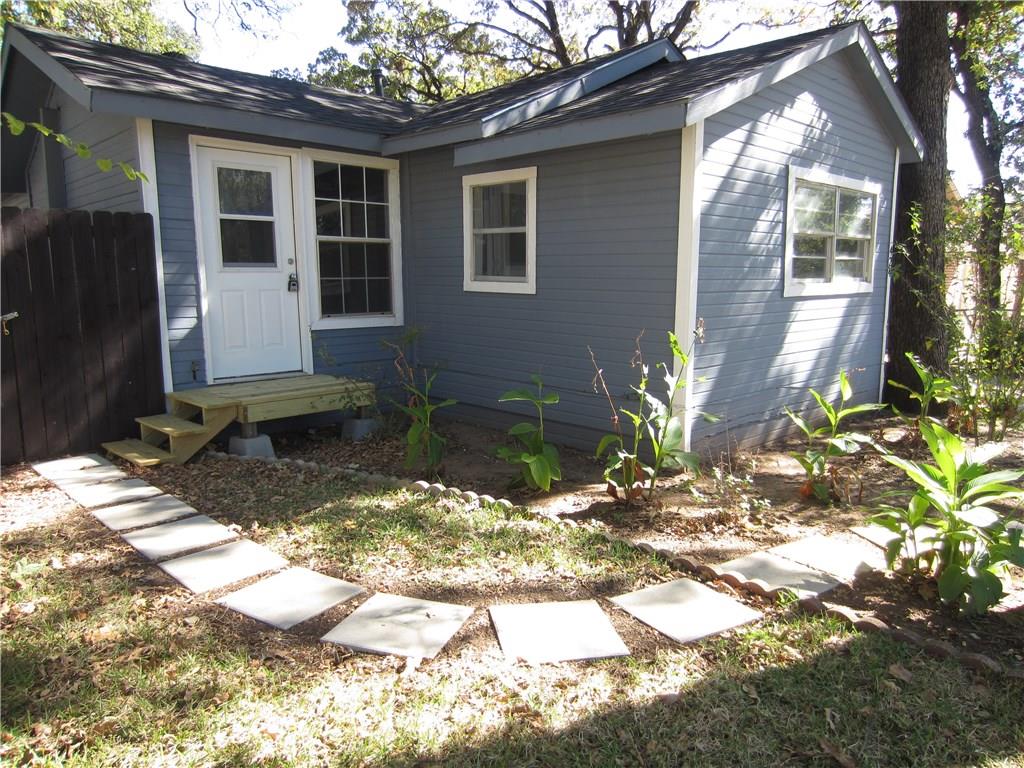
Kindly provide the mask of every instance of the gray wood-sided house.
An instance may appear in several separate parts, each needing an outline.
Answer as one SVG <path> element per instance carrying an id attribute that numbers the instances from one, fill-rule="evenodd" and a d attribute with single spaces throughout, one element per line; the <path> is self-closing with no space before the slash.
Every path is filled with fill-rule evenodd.
<path id="1" fill-rule="evenodd" d="M 608 429 L 608 403 L 592 389 L 591 346 L 615 395 L 623 397 L 638 373 L 628 365 L 641 330 L 648 362 L 669 359 L 667 331 L 689 340 L 701 318 L 707 338 L 695 348 L 685 399 L 690 445 L 716 439 L 764 440 L 785 428 L 784 406 L 805 404 L 808 386 L 832 392 L 839 369 L 849 370 L 859 400 L 875 400 L 882 382 L 894 190 L 900 164 L 921 161 L 923 143 L 864 26 L 851 23 L 722 54 L 686 59 L 669 41 L 656 41 L 428 108 L 234 71 L 17 26 L 7 27 L 3 50 L 3 110 L 55 127 L 104 156 L 127 161 L 147 174 L 149 183 L 129 180 L 30 132 L 2 136 L 4 205 L 150 212 L 156 225 L 165 391 L 302 372 L 375 379 L 389 375 L 391 353 L 380 343 L 417 327 L 416 362 L 439 368 L 435 394 L 459 399 L 465 415 L 502 423 L 497 396 L 538 371 L 563 400 L 548 413 L 553 437 L 593 447 L 593 436 Z M 700 411 L 720 416 L 713 425 L 696 416 Z"/>

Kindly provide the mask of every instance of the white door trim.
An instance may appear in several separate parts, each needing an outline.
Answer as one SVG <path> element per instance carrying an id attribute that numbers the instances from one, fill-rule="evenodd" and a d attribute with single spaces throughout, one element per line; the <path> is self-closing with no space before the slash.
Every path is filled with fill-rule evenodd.
<path id="1" fill-rule="evenodd" d="M 189 149 L 195 235 L 198 267 L 200 315 L 203 342 L 205 384 L 214 384 L 209 319 L 209 306 L 207 268 L 207 256 L 204 252 L 201 229 L 202 215 L 199 190 L 199 171 L 197 151 L 199 147 L 234 150 L 289 157 L 291 170 L 293 235 L 296 273 L 300 276 L 298 296 L 298 302 L 301 370 L 305 373 L 313 374 L 312 343 L 308 312 L 307 281 L 303 279 L 308 252 L 306 238 L 301 236 L 300 229 L 305 221 L 305 207 L 300 165 L 301 152 L 297 149 L 200 135 L 189 134 Z M 264 376 L 240 377 L 249 380 L 274 377 L 274 373 Z M 225 383 L 230 379 L 219 379 L 217 383 Z"/>

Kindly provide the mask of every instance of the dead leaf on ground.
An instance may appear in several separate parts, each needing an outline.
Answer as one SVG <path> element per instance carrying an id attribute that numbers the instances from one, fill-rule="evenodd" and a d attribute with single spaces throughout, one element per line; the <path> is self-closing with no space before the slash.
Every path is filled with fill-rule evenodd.
<path id="1" fill-rule="evenodd" d="M 819 745 L 825 753 L 835 761 L 835 763 L 843 768 L 857 768 L 857 764 L 850 755 L 842 751 L 842 749 L 828 739 L 820 738 Z"/>
<path id="2" fill-rule="evenodd" d="M 837 712 L 836 712 L 830 708 L 825 708 L 825 716 L 826 722 L 830 730 L 834 732 L 837 730 L 837 725 L 840 718 Z"/>
<path id="3" fill-rule="evenodd" d="M 893 663 L 888 668 L 888 673 L 894 677 L 906 683 L 910 683 L 913 679 L 913 674 L 899 663 Z"/>
<path id="4" fill-rule="evenodd" d="M 748 683 L 744 683 L 741 687 L 744 692 L 756 703 L 760 704 L 760 697 L 757 691 L 754 686 Z"/>

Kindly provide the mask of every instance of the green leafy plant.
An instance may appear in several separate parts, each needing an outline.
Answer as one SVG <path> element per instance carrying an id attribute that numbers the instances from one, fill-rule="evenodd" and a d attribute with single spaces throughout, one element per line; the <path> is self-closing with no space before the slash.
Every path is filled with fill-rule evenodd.
<path id="1" fill-rule="evenodd" d="M 544 406 L 553 405 L 559 403 L 559 395 L 554 392 L 545 393 L 541 376 L 534 374 L 530 379 L 537 388 L 536 394 L 526 389 L 510 390 L 501 395 L 498 402 L 531 402 L 537 410 L 538 423 L 522 422 L 511 427 L 507 433 L 522 447 L 499 447 L 496 454 L 511 465 L 520 467 L 521 483 L 532 489 L 549 491 L 553 481 L 561 480 L 560 460 L 556 446 L 544 442 Z"/>
<path id="2" fill-rule="evenodd" d="M 888 380 L 889 385 L 907 392 L 910 398 L 919 402 L 920 406 L 920 412 L 917 418 L 920 422 L 928 418 L 930 406 L 933 402 L 941 404 L 952 399 L 954 392 L 952 383 L 949 379 L 936 375 L 911 352 L 908 352 L 904 355 L 920 379 L 921 389 L 919 391 L 893 380 Z"/>
<path id="3" fill-rule="evenodd" d="M 1001 578 L 1008 564 L 1024 567 L 1024 549 L 1021 545 L 1022 526 L 1009 520 L 991 506 L 996 503 L 1024 499 L 1024 490 L 1014 485 L 1024 474 L 1024 470 L 989 471 L 985 460 L 973 459 L 960 438 L 932 420 L 921 421 L 919 428 L 935 464 L 914 462 L 888 453 L 882 455 L 886 461 L 902 470 L 917 487 L 913 492 L 890 494 L 909 496 L 905 506 L 880 505 L 871 521 L 896 534 L 887 549 L 887 563 L 892 570 L 900 559 L 907 559 L 912 568 L 919 569 L 924 563 L 928 573 L 937 580 L 939 598 L 968 614 L 981 614 L 1004 596 Z"/>
<path id="4" fill-rule="evenodd" d="M 637 499 L 653 500 L 659 475 L 666 469 L 689 469 L 695 472 L 699 471 L 699 455 L 684 450 L 685 430 L 683 420 L 675 411 L 676 394 L 685 387 L 685 372 L 690 355 L 683 351 L 675 334 L 669 332 L 669 342 L 679 373 L 673 374 L 667 365 L 659 363 L 657 367 L 665 372 L 666 396 L 664 402 L 649 391 L 649 367 L 644 363 L 638 336 L 631 365 L 640 369 L 640 382 L 630 387 L 637 397 L 638 404 L 635 410 L 616 407 L 592 350 L 590 354 L 596 373 L 593 384 L 595 391 L 602 391 L 612 412 L 613 431 L 602 438 L 595 453 L 597 457 L 609 455 L 604 474 L 610 496 L 627 504 Z M 652 460 L 648 465 L 640 457 L 642 447 L 645 442 L 649 443 Z M 632 427 L 628 437 L 622 430 L 620 414 L 628 419 Z M 699 323 L 694 342 L 703 337 L 703 325 Z"/>
<path id="5" fill-rule="evenodd" d="M 817 402 L 826 419 L 823 425 L 813 428 L 810 422 L 787 407 L 785 412 L 807 438 L 805 451 L 791 453 L 805 471 L 805 481 L 801 488 L 801 495 L 807 498 L 815 498 L 824 503 L 852 502 L 852 486 L 856 484 L 858 488 L 857 498 L 860 499 L 860 481 L 858 476 L 850 470 L 840 470 L 829 462 L 833 458 L 857 453 L 863 443 L 871 443 L 870 438 L 860 433 L 840 431 L 840 425 L 843 420 L 853 415 L 879 409 L 882 405 L 874 403 L 859 404 L 847 407 L 846 403 L 852 398 L 853 392 L 846 372 L 841 370 L 839 376 L 840 402 L 835 407 L 813 388 L 808 390 Z"/>
<path id="6" fill-rule="evenodd" d="M 432 426 L 432 415 L 438 409 L 455 405 L 457 401 L 449 398 L 433 404 L 430 400 L 430 392 L 438 372 L 422 371 L 423 382 L 421 387 L 415 370 L 408 360 L 406 349 L 418 336 L 417 329 L 411 329 L 398 344 L 384 340 L 383 345 L 396 354 L 393 362 L 400 383 L 407 396 L 406 403 L 391 401 L 397 408 L 409 417 L 410 423 L 406 435 L 406 449 L 405 466 L 410 469 L 422 460 L 428 473 L 437 473 L 441 466 L 446 441 Z"/>

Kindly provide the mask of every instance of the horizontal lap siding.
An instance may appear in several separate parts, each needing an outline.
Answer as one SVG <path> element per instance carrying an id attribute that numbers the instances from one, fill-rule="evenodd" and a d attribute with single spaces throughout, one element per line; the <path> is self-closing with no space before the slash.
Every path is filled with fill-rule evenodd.
<path id="1" fill-rule="evenodd" d="M 134 118 L 118 115 L 90 113 L 61 91 L 55 91 L 53 104 L 60 109 L 60 130 L 75 141 L 85 143 L 92 150 L 92 158 L 82 159 L 72 150 L 62 147 L 67 208 L 82 210 L 100 210 L 120 212 L 142 212 L 143 208 L 140 181 L 130 181 L 116 165 L 118 161 L 127 163 L 135 168 L 139 168 L 137 138 Z M 96 165 L 96 158 L 110 159 L 116 163 L 113 170 L 104 173 Z"/>
<path id="2" fill-rule="evenodd" d="M 200 295 L 189 143 L 190 127 L 156 122 L 153 127 L 157 170 L 168 328 L 174 387 L 181 388 L 206 384 L 200 305 Z M 400 335 L 401 328 L 370 328 L 312 331 L 313 366 L 315 372 L 367 378 L 380 383 L 391 371 L 390 357 L 380 340 Z M 221 134 L 228 138 L 257 141 L 260 139 L 236 134 Z"/>
<path id="3" fill-rule="evenodd" d="M 849 371 L 858 401 L 873 400 L 877 394 L 881 360 L 886 269 L 891 210 L 894 145 L 840 59 L 833 56 L 706 120 L 697 315 L 705 319 L 707 340 L 698 348 L 695 366 L 694 407 L 723 417 L 716 425 L 694 420 L 695 446 L 705 437 L 721 439 L 727 429 L 731 437 L 756 439 L 774 436 L 787 425 L 783 406 L 803 407 L 809 405 L 808 386 L 834 394 L 839 369 Z M 876 182 L 882 185 L 877 225 L 873 293 L 852 296 L 791 298 L 781 296 L 788 164 L 823 167 L 835 174 Z"/>
<path id="4" fill-rule="evenodd" d="M 652 363 L 668 355 L 666 332 L 673 327 L 679 195 L 680 135 L 674 132 L 639 139 L 577 148 L 473 166 L 452 167 L 452 149 L 419 152 L 403 158 L 411 203 L 405 212 L 405 239 L 409 286 L 406 291 L 411 323 L 422 331 L 416 350 L 419 363 L 438 367 L 437 393 L 483 409 L 472 413 L 500 425 L 508 419 L 507 411 L 527 411 L 498 405 L 497 397 L 507 389 L 528 384 L 530 373 L 541 373 L 547 386 L 561 393 L 561 402 L 547 411 L 548 428 L 558 439 L 592 445 L 591 438 L 610 427 L 607 402 L 591 389 L 594 372 L 586 346 L 591 346 L 615 396 L 622 398 L 638 375 L 629 365 L 636 336 L 644 330 L 644 350 Z M 527 166 L 537 166 L 537 294 L 532 296 L 463 292 L 462 175 Z"/>

